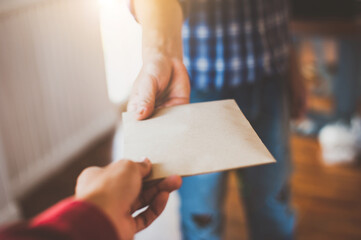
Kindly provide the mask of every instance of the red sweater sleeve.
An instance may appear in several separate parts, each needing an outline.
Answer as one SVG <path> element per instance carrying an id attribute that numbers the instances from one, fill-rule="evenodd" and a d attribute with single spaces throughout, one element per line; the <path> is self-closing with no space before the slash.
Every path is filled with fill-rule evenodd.
<path id="1" fill-rule="evenodd" d="M 111 222 L 103 212 L 95 206 L 89 203 L 81 201 L 77 201 L 70 199 L 68 199 L 61 202 L 38 216 L 31 221 L 30 222 L 17 224 L 0 230 L 0 239 L 3 240 L 81 240 L 118 240 L 116 231 Z"/>

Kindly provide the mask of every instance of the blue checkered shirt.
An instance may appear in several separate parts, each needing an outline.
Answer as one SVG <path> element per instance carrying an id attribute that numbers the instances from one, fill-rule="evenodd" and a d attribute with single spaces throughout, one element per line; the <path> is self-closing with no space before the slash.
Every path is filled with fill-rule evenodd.
<path id="1" fill-rule="evenodd" d="M 225 87 L 237 87 L 244 83 L 253 83 L 264 77 L 284 72 L 287 66 L 289 36 L 288 27 L 288 0 L 179 0 L 182 5 L 186 19 L 183 28 L 184 62 L 190 75 L 192 88 L 200 90 L 219 89 Z"/>

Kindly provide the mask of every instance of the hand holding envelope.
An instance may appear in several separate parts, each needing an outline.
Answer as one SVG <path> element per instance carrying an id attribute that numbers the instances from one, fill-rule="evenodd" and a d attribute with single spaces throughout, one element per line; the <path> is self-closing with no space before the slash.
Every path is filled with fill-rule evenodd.
<path id="1" fill-rule="evenodd" d="M 145 156 L 153 161 L 153 169 L 149 180 L 163 178 L 172 175 L 186 176 L 227 170 L 264 164 L 276 162 L 257 135 L 233 99 L 211 102 L 182 105 L 157 110 L 150 119 L 140 121 L 136 120 L 134 113 L 123 113 L 124 131 L 124 157 L 130 159 L 139 159 Z"/>

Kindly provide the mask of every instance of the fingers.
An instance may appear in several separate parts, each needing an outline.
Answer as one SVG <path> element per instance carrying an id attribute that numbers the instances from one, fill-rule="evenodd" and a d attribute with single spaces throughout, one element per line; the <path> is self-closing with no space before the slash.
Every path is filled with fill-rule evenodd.
<path id="1" fill-rule="evenodd" d="M 151 170 L 151 165 L 152 165 L 149 159 L 148 158 L 144 158 L 143 162 L 136 163 L 138 167 L 140 173 L 142 177 L 143 178 L 147 177 L 150 174 Z"/>
<path id="2" fill-rule="evenodd" d="M 143 68 L 139 74 L 134 85 L 133 91 L 130 97 L 127 110 L 132 112 L 136 112 L 136 117 L 139 121 L 150 117 L 154 110 L 157 92 L 157 81 L 152 75 L 148 73 L 149 70 Z"/>
<path id="3" fill-rule="evenodd" d="M 137 110 L 136 109 L 137 116 L 137 120 L 143 120 L 151 116 L 153 112 L 155 107 L 156 93 L 156 87 L 151 84 L 151 80 L 148 80 L 148 86 L 141 87 L 138 94 L 139 94 Z"/>
<path id="4" fill-rule="evenodd" d="M 149 205 L 153 200 L 158 193 L 163 192 L 167 192 L 169 193 L 180 188 L 182 183 L 182 180 L 180 176 L 171 176 L 159 182 L 154 185 L 151 185 L 149 188 L 145 187 L 140 195 L 138 199 L 133 205 L 131 211 L 133 212 L 144 207 Z"/>
<path id="5" fill-rule="evenodd" d="M 189 103 L 189 98 L 173 98 L 171 99 L 170 99 L 165 103 L 159 106 L 160 108 L 164 107 L 168 107 L 173 106 L 185 104 Z"/>
<path id="6" fill-rule="evenodd" d="M 168 107 L 177 105 L 188 104 L 190 100 L 190 82 L 187 70 L 182 61 L 176 60 L 178 59 L 173 59 L 172 63 L 173 65 L 172 83 L 170 86 L 169 93 L 167 101 L 165 101 L 158 107 Z"/>
<path id="7" fill-rule="evenodd" d="M 136 232 L 138 232 L 149 226 L 163 211 L 165 207 L 169 197 L 169 193 L 167 192 L 161 192 L 157 194 L 147 210 L 139 215 L 135 218 L 136 228 Z"/>
<path id="8" fill-rule="evenodd" d="M 187 71 L 182 61 L 178 59 L 158 59 L 153 62 L 144 65 L 134 85 L 132 94 L 131 94 L 128 105 L 128 111 L 135 112 L 137 120 L 143 120 L 150 117 L 156 107 L 166 107 L 189 103 L 190 93 L 190 83 Z"/>
<path id="9" fill-rule="evenodd" d="M 186 68 L 182 61 L 176 60 L 178 59 L 173 59 L 172 63 L 173 65 L 172 83 L 169 96 L 169 100 L 173 100 L 175 105 L 176 104 L 182 104 L 189 103 L 191 87 L 190 86 L 190 81 L 188 73 Z"/>
<path id="10" fill-rule="evenodd" d="M 182 183 L 182 179 L 181 177 L 177 175 L 172 175 L 174 176 L 170 176 L 160 181 L 154 185 L 149 186 L 149 188 L 148 189 L 146 185 L 143 193 L 146 194 L 150 194 L 151 196 L 151 193 L 157 191 L 159 192 L 164 191 L 171 192 L 180 188 Z"/>
<path id="11" fill-rule="evenodd" d="M 110 168 L 115 172 L 113 173 L 117 175 L 125 173 L 128 175 L 132 175 L 136 174 L 137 175 L 139 174 L 141 178 L 145 178 L 146 177 L 150 174 L 152 165 L 149 159 L 147 158 L 143 158 L 145 159 L 141 162 L 134 162 L 130 160 L 120 160 L 109 165 L 108 166 L 107 168 Z"/>

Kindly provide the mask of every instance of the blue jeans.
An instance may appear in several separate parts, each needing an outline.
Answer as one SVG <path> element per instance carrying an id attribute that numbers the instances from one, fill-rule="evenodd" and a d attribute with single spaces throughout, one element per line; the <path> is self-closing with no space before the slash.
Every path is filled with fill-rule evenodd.
<path id="1" fill-rule="evenodd" d="M 357 112 L 358 100 L 360 97 L 360 88 L 361 72 L 360 68 L 361 62 L 361 39 L 359 38 L 351 39 L 346 38 L 338 40 L 338 51 L 339 61 L 338 72 L 335 78 L 334 84 L 333 88 L 336 106 L 334 119 L 339 120 L 343 120 L 349 123 L 351 119 L 355 114 Z"/>
<path id="2" fill-rule="evenodd" d="M 193 91 L 191 95 L 191 102 L 198 102 L 234 98 L 264 143 L 276 159 L 276 164 L 253 167 L 237 170 L 238 179 L 243 184 L 239 184 L 245 206 L 251 240 L 276 240 L 293 239 L 293 235 L 295 219 L 294 214 L 290 206 L 290 200 L 289 181 L 291 173 L 291 165 L 289 149 L 289 116 L 285 91 L 281 77 L 274 77 L 253 85 L 247 85 L 234 89 L 210 92 L 199 92 Z M 226 186 L 226 172 L 222 172 L 183 178 L 183 185 L 180 191 L 183 240 L 217 240 L 221 238 L 222 232 L 222 209 Z"/>

